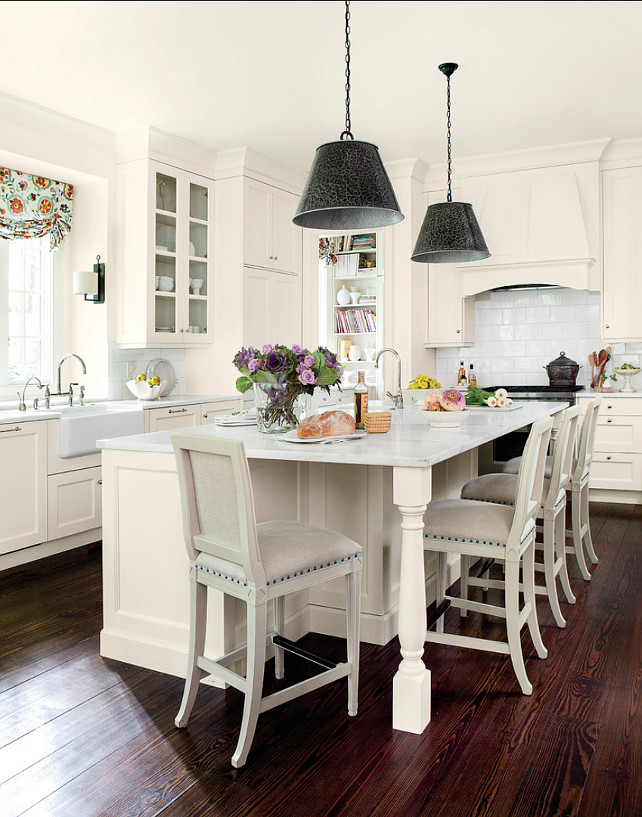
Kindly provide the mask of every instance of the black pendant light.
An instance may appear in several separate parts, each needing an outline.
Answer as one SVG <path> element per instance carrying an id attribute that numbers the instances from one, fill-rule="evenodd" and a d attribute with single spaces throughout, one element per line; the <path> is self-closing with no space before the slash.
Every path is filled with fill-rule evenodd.
<path id="1" fill-rule="evenodd" d="M 345 1 L 346 92 L 346 127 L 338 141 L 323 144 L 317 149 L 306 185 L 293 220 L 296 225 L 311 228 L 337 230 L 373 229 L 397 223 L 404 218 L 376 146 L 368 142 L 356 141 L 351 132 L 350 105 L 350 2 Z"/>
<path id="2" fill-rule="evenodd" d="M 447 113 L 448 185 L 447 202 L 429 205 L 412 255 L 411 260 L 424 263 L 454 263 L 475 261 L 490 257 L 486 243 L 470 203 L 452 202 L 451 181 L 451 128 L 450 105 L 450 77 L 459 66 L 454 63 L 439 64 L 439 70 L 447 77 Z"/>

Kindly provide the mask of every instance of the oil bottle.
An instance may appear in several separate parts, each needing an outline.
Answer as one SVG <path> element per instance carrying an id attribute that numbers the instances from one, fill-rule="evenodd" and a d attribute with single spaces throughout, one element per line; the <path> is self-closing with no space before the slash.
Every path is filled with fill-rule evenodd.
<path id="1" fill-rule="evenodd" d="M 365 383 L 365 371 L 358 371 L 358 381 L 354 390 L 354 406 L 355 426 L 358 430 L 364 428 L 364 422 L 368 409 L 368 389 Z"/>

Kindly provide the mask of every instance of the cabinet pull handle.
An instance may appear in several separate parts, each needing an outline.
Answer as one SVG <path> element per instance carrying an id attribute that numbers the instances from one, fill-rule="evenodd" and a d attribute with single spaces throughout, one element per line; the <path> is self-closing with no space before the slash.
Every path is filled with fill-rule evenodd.
<path id="1" fill-rule="evenodd" d="M 607 407 L 609 410 L 612 409 L 613 406 L 610 404 L 608 405 L 607 406 Z"/>
<path id="2" fill-rule="evenodd" d="M 184 408 L 176 409 L 169 409 L 169 414 L 183 413 L 187 413 L 187 409 L 183 407 Z"/>
<path id="3" fill-rule="evenodd" d="M 0 433 L 18 432 L 22 430 L 21 426 L 17 426 L 13 428 L 4 429 L 0 430 Z"/>
<path id="4" fill-rule="evenodd" d="M 612 459 L 611 455 L 607 455 L 606 458 L 606 460 L 610 460 Z"/>

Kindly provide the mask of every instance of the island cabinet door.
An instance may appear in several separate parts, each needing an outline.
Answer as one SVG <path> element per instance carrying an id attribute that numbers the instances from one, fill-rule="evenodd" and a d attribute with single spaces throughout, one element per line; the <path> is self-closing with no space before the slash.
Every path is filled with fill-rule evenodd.
<path id="1" fill-rule="evenodd" d="M 201 408 L 199 404 L 187 406 L 178 406 L 167 408 L 151 409 L 146 411 L 145 416 L 145 428 L 146 432 L 150 432 L 170 430 L 195 426 L 200 425 L 201 421 Z"/>
<path id="2" fill-rule="evenodd" d="M 48 476 L 48 539 L 53 540 L 69 535 L 102 527 L 102 484 L 100 467 L 94 467 Z"/>
<path id="3" fill-rule="evenodd" d="M 0 554 L 8 553 L 47 541 L 47 422 L 17 422 L 0 425 Z"/>

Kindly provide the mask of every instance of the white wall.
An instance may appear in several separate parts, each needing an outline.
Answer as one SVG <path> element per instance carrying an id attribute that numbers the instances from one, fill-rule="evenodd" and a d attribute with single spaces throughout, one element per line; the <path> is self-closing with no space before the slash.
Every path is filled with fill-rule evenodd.
<path id="1" fill-rule="evenodd" d="M 600 293 L 566 288 L 551 289 L 491 292 L 478 296 L 475 306 L 475 344 L 470 347 L 438 349 L 436 355 L 436 378 L 445 386 L 455 384 L 460 360 L 464 360 L 467 372 L 470 363 L 474 364 L 479 387 L 498 385 L 548 385 L 548 378 L 544 366 L 559 356 L 561 351 L 582 366 L 578 374 L 577 383 L 586 386 L 590 384 L 591 373 L 587 355 L 608 345 L 601 338 Z M 642 343 L 613 344 L 612 357 L 606 371 L 611 374 L 613 367 L 625 362 L 640 365 L 642 361 Z M 624 385 L 620 378 L 615 385 Z"/>

